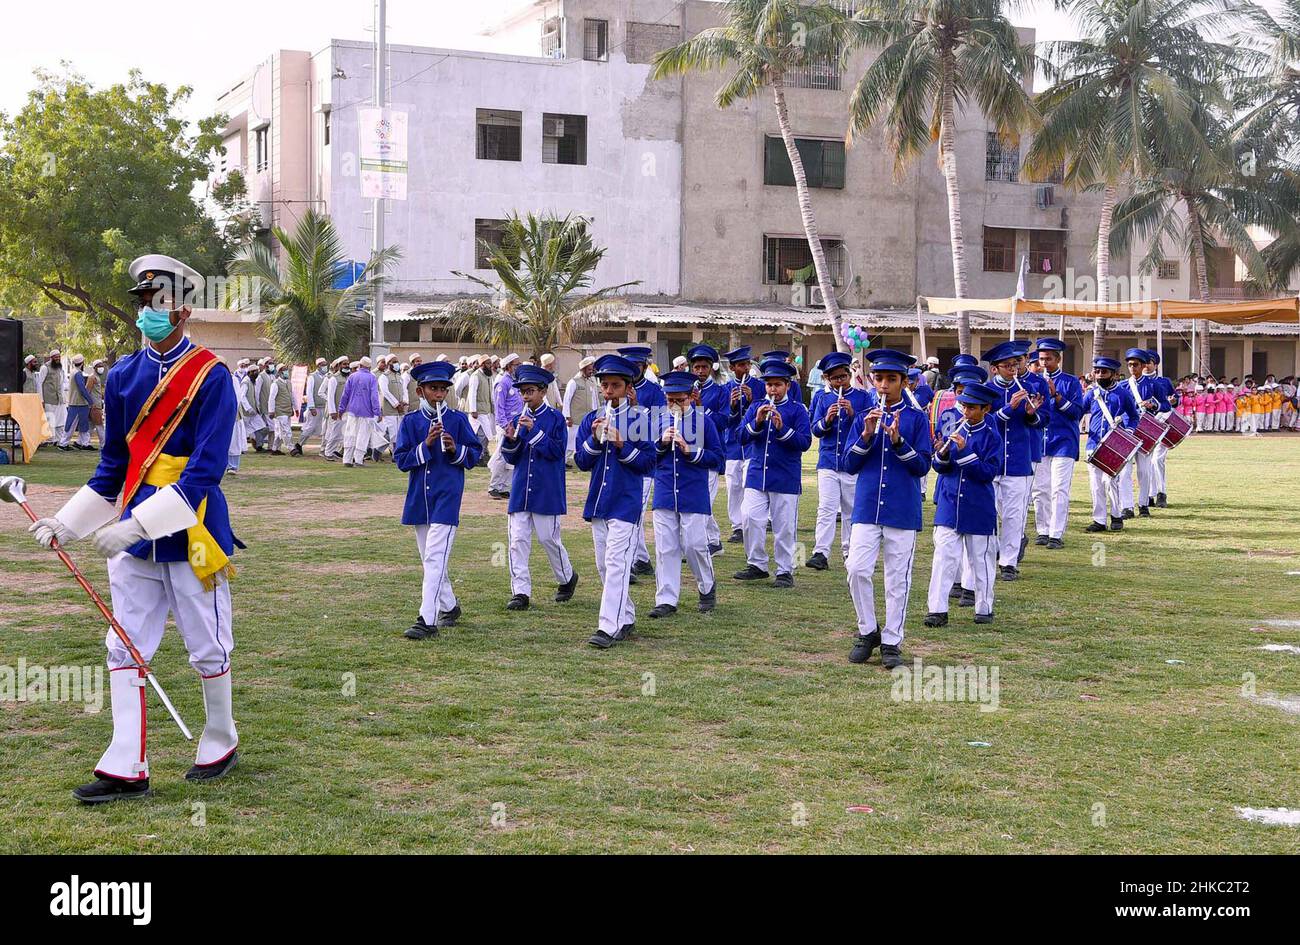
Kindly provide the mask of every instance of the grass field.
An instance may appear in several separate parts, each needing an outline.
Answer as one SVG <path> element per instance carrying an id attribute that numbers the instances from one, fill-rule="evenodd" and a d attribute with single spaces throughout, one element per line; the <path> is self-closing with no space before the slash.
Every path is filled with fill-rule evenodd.
<path id="1" fill-rule="evenodd" d="M 931 546 L 928 529 L 919 540 L 905 654 L 939 666 L 975 665 L 998 669 L 999 709 L 986 713 L 970 702 L 896 702 L 877 655 L 867 667 L 847 663 L 854 617 L 840 563 L 824 574 L 800 568 L 793 593 L 730 580 L 743 561 L 738 544 L 724 546 L 717 611 L 651 622 L 652 584 L 635 587 L 639 637 L 606 653 L 587 648 L 599 594 L 589 530 L 579 516 L 586 477 L 572 472 L 565 542 L 583 579 L 573 602 L 556 606 L 543 554 L 533 552 L 534 608 L 519 616 L 506 611 L 505 506 L 485 498 L 486 470 L 472 472 L 452 572 L 466 617 L 439 639 L 415 644 L 399 636 L 416 613 L 421 575 L 411 530 L 398 524 L 405 478 L 391 466 L 354 470 L 309 459 L 251 456 L 226 488 L 246 550 L 236 558 L 234 681 L 242 763 L 229 779 L 200 788 L 181 780 L 193 751 L 150 697 L 153 799 L 84 809 L 67 792 L 86 779 L 110 735 L 110 716 L 65 701 L 0 703 L 0 852 L 1157 852 L 1297 852 L 1300 830 L 1241 821 L 1233 806 L 1300 808 L 1296 755 L 1300 716 L 1242 693 L 1300 694 L 1300 655 L 1260 650 L 1262 644 L 1300 642 L 1300 437 L 1258 438 L 1195 436 L 1170 457 L 1170 508 L 1115 535 L 1087 536 L 1087 477 L 1080 464 L 1065 551 L 1030 547 L 1020 583 L 997 585 L 996 624 L 977 628 L 964 608 L 940 631 L 922 628 Z M 0 506 L 0 665 L 94 665 L 102 662 L 103 622 L 55 558 L 29 541 L 20 509 Z M 92 455 L 42 452 L 25 474 L 34 509 L 50 515 L 92 469 Z M 202 727 L 201 690 L 171 629 L 154 666 L 191 727 Z M 799 537 L 811 544 L 816 483 L 808 453 Z M 91 581 L 106 592 L 105 566 L 86 542 L 72 549 Z M 682 601 L 693 604 L 695 587 L 687 576 Z"/>

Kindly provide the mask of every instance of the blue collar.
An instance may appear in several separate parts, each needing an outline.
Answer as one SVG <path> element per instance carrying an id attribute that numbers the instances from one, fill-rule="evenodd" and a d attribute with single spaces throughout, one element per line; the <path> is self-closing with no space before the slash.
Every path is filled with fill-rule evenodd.
<path id="1" fill-rule="evenodd" d="M 976 432 L 985 428 L 987 423 L 982 419 L 978 424 L 972 425 L 968 425 L 967 432 Z"/>
<path id="2" fill-rule="evenodd" d="M 172 364 L 194 346 L 188 337 L 183 335 L 179 342 L 168 351 L 160 353 L 154 349 L 152 345 L 146 345 L 145 350 L 147 357 L 156 363 L 168 365 Z"/>
<path id="3" fill-rule="evenodd" d="M 999 386 L 1005 388 L 1010 388 L 1015 383 L 1016 379 L 1009 381 L 1003 379 L 1001 375 L 995 375 L 992 379 Z"/>

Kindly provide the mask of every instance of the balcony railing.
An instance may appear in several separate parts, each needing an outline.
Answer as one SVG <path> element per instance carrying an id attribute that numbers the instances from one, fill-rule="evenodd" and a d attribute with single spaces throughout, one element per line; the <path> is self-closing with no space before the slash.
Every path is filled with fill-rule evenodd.
<path id="1" fill-rule="evenodd" d="M 987 272 L 1015 272 L 1015 247 L 994 246 L 984 245 L 983 250 L 983 270 Z"/>
<path id="2" fill-rule="evenodd" d="M 1029 268 L 1031 273 L 1042 275 L 1064 273 L 1065 254 L 1063 249 L 1046 251 L 1029 251 Z"/>
<path id="3" fill-rule="evenodd" d="M 1261 288 L 1238 285 L 1236 286 L 1212 286 L 1209 291 L 1210 300 L 1227 302 L 1269 298 L 1274 297 L 1275 293 Z"/>

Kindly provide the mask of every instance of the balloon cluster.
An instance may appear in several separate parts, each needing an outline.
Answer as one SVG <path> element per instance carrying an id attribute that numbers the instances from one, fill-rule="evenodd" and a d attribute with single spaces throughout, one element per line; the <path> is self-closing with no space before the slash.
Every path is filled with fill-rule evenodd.
<path id="1" fill-rule="evenodd" d="M 869 348 L 871 344 L 870 338 L 864 329 L 846 324 L 842 326 L 842 335 L 844 340 L 855 352 L 865 350 Z"/>

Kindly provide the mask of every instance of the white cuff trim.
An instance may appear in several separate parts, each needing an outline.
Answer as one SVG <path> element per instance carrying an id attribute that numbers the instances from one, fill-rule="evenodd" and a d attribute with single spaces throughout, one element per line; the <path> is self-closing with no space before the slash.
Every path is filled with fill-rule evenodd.
<path id="1" fill-rule="evenodd" d="M 194 511 L 178 490 L 170 485 L 161 489 L 132 509 L 131 515 L 142 527 L 149 538 L 155 540 L 174 534 L 197 524 L 198 520 Z"/>
<path id="2" fill-rule="evenodd" d="M 119 515 L 114 504 L 100 495 L 88 486 L 84 486 L 56 513 L 55 518 L 69 528 L 78 540 L 86 537 L 99 528 L 117 519 Z"/>
<path id="3" fill-rule="evenodd" d="M 777 439 L 781 441 L 786 440 L 794 434 L 794 428 L 790 426 L 787 426 L 784 433 L 778 434 Z"/>
<path id="4" fill-rule="evenodd" d="M 897 454 L 897 458 L 901 461 L 906 461 L 914 458 L 917 454 L 914 449 L 910 449 L 905 453 L 901 454 Z"/>
<path id="5" fill-rule="evenodd" d="M 588 440 L 584 439 L 582 446 L 585 451 L 592 455 L 600 455 L 601 451 L 597 450 L 593 450 L 589 444 Z"/>
<path id="6" fill-rule="evenodd" d="M 422 465 L 428 463 L 428 457 L 425 451 L 425 445 L 422 441 L 417 447 L 417 451 L 416 455 L 418 463 Z"/>
<path id="7" fill-rule="evenodd" d="M 746 428 L 750 434 L 755 436 L 759 435 L 758 430 L 751 424 L 746 424 Z"/>
<path id="8" fill-rule="evenodd" d="M 535 436 L 529 439 L 528 442 L 530 446 L 535 446 L 545 437 L 545 430 L 539 429 Z"/>
<path id="9" fill-rule="evenodd" d="M 636 458 L 640 451 L 639 448 L 635 448 L 625 457 L 619 457 L 619 461 L 625 463 L 631 462 Z"/>
<path id="10" fill-rule="evenodd" d="M 974 453 L 969 453 L 952 461 L 959 465 L 964 465 L 968 463 L 976 461 L 978 458 L 978 454 Z"/>
<path id="11" fill-rule="evenodd" d="M 860 443 L 856 443 L 850 447 L 850 451 L 856 453 L 863 455 L 867 454 L 868 450 L 860 446 Z"/>
<path id="12" fill-rule="evenodd" d="M 462 444 L 458 450 L 454 462 L 456 464 L 463 465 L 466 455 L 466 447 Z"/>

